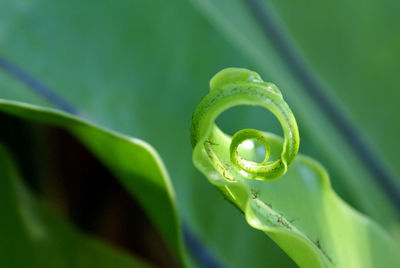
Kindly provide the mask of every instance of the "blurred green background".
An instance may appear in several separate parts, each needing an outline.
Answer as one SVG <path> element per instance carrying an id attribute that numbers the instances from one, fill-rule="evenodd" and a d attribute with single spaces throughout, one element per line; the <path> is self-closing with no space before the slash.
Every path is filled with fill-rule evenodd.
<path id="1" fill-rule="evenodd" d="M 194 238 L 201 248 L 189 246 L 193 260 L 192 265 L 232 267 L 289 267 L 294 265 L 286 255 L 262 233 L 249 227 L 241 214 L 222 197 L 192 165 L 189 128 L 192 114 L 198 102 L 208 91 L 208 80 L 224 67 L 244 67 L 260 73 L 264 80 L 275 83 L 292 109 L 300 128 L 301 143 L 300 152 L 319 160 L 329 171 L 334 188 L 347 202 L 376 221 L 400 241 L 399 208 L 400 165 L 397 155 L 400 148 L 398 136 L 400 107 L 398 103 L 400 78 L 400 2 L 391 0 L 342 1 L 212 0 L 159 0 L 137 1 L 133 0 L 97 1 L 4 0 L 0 2 L 0 98 L 60 108 L 59 98 L 68 103 L 83 118 L 124 134 L 145 140 L 155 147 L 167 167 L 175 192 L 180 220 L 187 229 L 189 245 Z M 261 109 L 239 107 L 222 114 L 218 121 L 223 130 L 231 134 L 240 129 L 249 127 L 281 134 L 280 126 L 274 117 Z M 7 146 L 18 155 L 26 154 L 27 159 L 18 161 L 28 163 L 47 145 L 33 147 L 29 155 L 21 141 Z M 30 144 L 37 144 L 37 140 L 26 138 L 35 135 L 21 128 L 19 139 L 28 139 Z M 2 131 L 18 121 L 2 118 Z M 59 97 L 50 99 L 43 94 L 43 86 Z M 1 237 L 1 243 L 8 243 L 12 237 Z M 154 255 L 141 255 L 151 263 Z M 35 165 L 19 164 L 28 171 Z M 166 257 L 160 258 L 170 265 L 176 265 Z M 40 166 L 35 169 L 47 169 L 51 167 Z M 0 217 L 8 218 L 4 211 Z"/>

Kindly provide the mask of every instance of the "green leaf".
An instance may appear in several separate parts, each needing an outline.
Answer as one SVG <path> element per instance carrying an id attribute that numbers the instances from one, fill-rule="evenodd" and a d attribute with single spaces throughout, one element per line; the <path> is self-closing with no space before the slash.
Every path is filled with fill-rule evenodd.
<path id="1" fill-rule="evenodd" d="M 151 146 L 144 142 L 135 138 L 128 137 L 102 128 L 77 118 L 56 110 L 5 100 L 0 100 L 0 111 L 5 113 L 23 118 L 27 120 L 61 128 L 68 131 L 89 148 L 120 181 L 124 186 L 138 201 L 145 210 L 150 219 L 160 231 L 163 237 L 169 246 L 176 260 L 182 264 L 185 263 L 185 252 L 183 246 L 180 227 L 177 214 L 174 192 L 170 180 L 163 163 L 157 153 Z M 31 208 L 23 208 L 30 214 Z M 5 201 L 10 201 L 10 198 L 5 198 Z M 31 222 L 25 222 L 28 226 Z M 69 234 L 58 234 L 63 236 Z M 60 254 L 63 254 L 61 247 Z"/>
<path id="2" fill-rule="evenodd" d="M 376 224 L 347 205 L 333 190 L 326 170 L 314 160 L 305 156 L 298 156 L 294 161 L 299 145 L 299 136 L 296 122 L 290 109 L 277 88 L 272 84 L 263 82 L 257 74 L 244 69 L 231 69 L 223 70 L 214 76 L 210 84 L 211 92 L 202 99 L 193 116 L 191 132 L 193 147 L 193 163 L 226 198 L 244 213 L 248 223 L 255 228 L 263 231 L 279 245 L 300 267 L 396 267 L 400 266 L 399 247 L 389 235 Z M 274 113 L 282 125 L 284 136 L 283 141 L 275 135 L 254 130 L 241 130 L 231 137 L 222 132 L 214 122 L 223 111 L 237 105 L 255 105 L 263 107 Z M 261 163 L 255 160 L 265 157 Z M 270 152 L 272 161 L 268 159 Z M 264 147 L 266 151 L 263 156 Z"/>
<path id="3" fill-rule="evenodd" d="M 263 33 L 241 1 L 198 1 L 213 25 L 209 24 L 187 1 L 172 0 L 167 2 L 159 0 L 139 1 L 97 1 L 95 5 L 89 1 L 52 1 L 48 0 L 14 1 L 9 0 L 0 2 L 0 46 L 3 56 L 32 75 L 78 108 L 86 117 L 111 129 L 146 140 L 155 146 L 167 165 L 176 189 L 179 210 L 183 219 L 202 241 L 227 267 L 265 267 L 266 262 L 273 267 L 289 267 L 291 261 L 273 244 L 248 227 L 237 212 L 230 208 L 190 165 L 190 142 L 187 135 L 191 112 L 206 89 L 205 83 L 213 73 L 227 66 L 241 66 L 259 70 L 266 77 L 279 85 L 297 116 L 302 138 L 302 150 L 322 161 L 332 176 L 333 184 L 342 196 L 393 232 L 398 230 L 398 220 L 389 203 L 362 167 L 334 128 L 311 100 L 301 92 L 301 87 L 293 79 L 270 44 L 264 42 Z M 347 53 L 329 53 L 326 47 L 338 49 L 349 45 L 336 45 L 330 32 L 325 32 L 324 24 L 307 21 L 311 14 L 331 21 L 330 28 L 333 32 L 340 19 L 341 44 L 345 44 L 346 36 L 353 36 L 354 29 L 347 24 L 350 20 L 335 15 L 357 13 L 363 9 L 346 9 L 346 5 L 358 6 L 359 2 L 335 2 L 334 16 L 325 16 L 326 12 L 313 11 L 323 3 L 301 4 L 291 9 L 292 1 L 276 1 L 275 5 L 286 5 L 286 9 L 279 10 L 293 25 L 304 29 L 296 38 L 315 36 L 307 57 L 316 55 L 311 63 L 318 72 L 324 71 L 324 78 L 331 74 L 335 81 L 335 88 L 356 97 L 347 99 L 354 105 L 354 98 L 365 94 L 359 90 L 372 86 L 376 71 L 392 88 L 398 84 L 397 78 L 385 79 L 384 75 L 395 76 L 397 68 L 381 68 L 386 64 L 377 64 L 373 46 L 380 42 L 380 38 L 355 43 Z M 368 89 L 368 105 L 357 105 L 359 112 L 354 121 L 371 124 L 362 134 L 369 135 L 371 128 L 382 133 L 369 139 L 372 144 L 384 142 L 385 153 L 376 158 L 386 157 L 393 146 L 397 131 L 386 131 L 397 124 L 391 124 L 396 112 L 384 112 L 388 101 L 396 101 L 395 94 L 372 94 Z M 0 71 L 0 97 L 44 105 L 52 105 L 6 74 Z M 261 118 L 250 111 L 224 121 L 228 125 L 235 125 L 236 120 L 259 127 Z M 353 91 L 352 73 L 362 67 L 369 71 L 366 75 L 358 75 L 357 91 Z M 397 25 L 387 21 L 399 19 L 395 12 L 387 16 L 379 16 L 382 25 Z M 368 38 L 382 32 L 360 21 L 358 25 L 366 32 L 371 32 Z M 261 121 L 270 131 L 274 121 L 266 118 Z M 351 68 L 344 61 L 358 54 Z M 381 113 L 393 119 L 383 122 L 377 115 Z M 396 42 L 384 42 L 394 46 L 388 54 L 395 55 Z M 387 160 L 394 161 L 397 150 L 393 150 Z M 318 46 L 318 39 L 325 35 L 324 45 Z M 330 69 L 332 60 L 343 59 Z M 368 109 L 378 103 L 382 109 Z M 390 61 L 398 62 L 395 57 L 384 57 Z M 317 65 L 313 64 L 315 57 L 322 61 Z M 390 135 L 391 142 L 386 144 L 386 135 Z M 370 45 L 367 55 L 362 48 Z M 301 50 L 311 45 L 302 43 Z M 214 30 L 215 24 L 223 35 Z M 381 130 L 381 124 L 385 124 L 385 131 Z M 390 105 L 394 110 L 398 105 Z M 317 24 L 318 34 L 314 33 Z"/>
<path id="4" fill-rule="evenodd" d="M 337 108 L 358 132 L 358 138 L 367 139 L 368 146 L 378 153 L 374 161 L 380 164 L 390 174 L 399 175 L 399 170 L 393 147 L 397 142 L 398 125 L 393 124 L 393 115 L 398 114 L 397 96 L 398 76 L 390 70 L 397 69 L 399 53 L 396 45 L 400 39 L 391 37 L 392 42 L 385 42 L 385 49 L 381 49 L 383 43 L 376 37 L 388 35 L 387 25 L 399 20 L 398 16 L 389 12 L 387 3 L 398 5 L 393 1 L 376 3 L 360 1 L 327 3 L 310 1 L 298 3 L 291 1 L 261 1 L 193 0 L 194 5 L 245 55 L 255 63 L 260 73 L 269 80 L 277 84 L 284 92 L 287 100 L 296 115 L 302 135 L 303 145 L 301 149 L 324 163 L 331 175 L 335 189 L 351 204 L 371 217 L 394 235 L 398 236 L 399 217 L 392 203 L 370 172 L 365 162 L 359 159 L 341 133 L 345 131 L 332 124 L 332 120 L 323 113 L 318 101 L 307 93 L 307 86 L 294 73 L 293 68 L 287 61 L 288 55 L 279 51 L 274 34 L 265 31 L 265 23 L 251 10 L 257 8 L 265 16 L 276 32 L 285 36 L 290 47 L 303 64 L 300 68 L 325 89 L 322 93 L 335 104 Z M 390 54 L 391 58 L 371 52 L 378 50 Z M 377 94 L 377 87 L 385 93 Z M 354 35 L 355 30 L 360 34 Z M 260 3 L 260 7 L 253 4 Z"/>
<path id="5" fill-rule="evenodd" d="M 115 266 L 122 267 L 152 267 L 143 261 L 116 250 L 100 241 L 80 233 L 73 227 L 50 212 L 36 200 L 25 186 L 21 179 L 16 166 L 7 152 L 5 147 L 0 146 L 0 192 L 1 196 L 0 209 L 2 213 L 2 219 L 0 223 L 0 234 L 1 238 L 0 249 L 1 267 L 111 267 Z"/>

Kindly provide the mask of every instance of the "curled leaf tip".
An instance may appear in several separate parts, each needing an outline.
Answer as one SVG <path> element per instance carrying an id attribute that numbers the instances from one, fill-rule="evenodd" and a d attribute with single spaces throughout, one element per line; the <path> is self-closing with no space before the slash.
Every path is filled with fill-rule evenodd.
<path id="1" fill-rule="evenodd" d="M 298 152 L 300 142 L 297 124 L 294 116 L 279 90 L 274 84 L 265 82 L 261 78 L 257 73 L 246 69 L 236 68 L 227 68 L 217 73 L 210 81 L 210 91 L 202 100 L 193 114 L 191 133 L 192 144 L 196 155 L 196 150 L 208 159 L 210 163 L 224 178 L 229 180 L 238 176 L 242 176 L 249 179 L 264 180 L 272 180 L 280 178 L 287 170 L 288 165 L 293 161 Z M 241 105 L 261 106 L 272 112 L 278 119 L 282 127 L 284 135 L 284 142 L 280 156 L 274 160 L 269 161 L 270 147 L 265 133 L 252 129 L 240 130 L 231 138 L 222 132 L 215 124 L 216 118 L 225 110 Z M 240 148 L 250 139 L 264 146 L 266 153 L 264 161 L 259 163 L 243 158 L 240 153 Z M 245 155 L 251 155 L 251 148 L 244 148 Z"/>
<path id="2" fill-rule="evenodd" d="M 288 167 L 294 160 L 299 150 L 299 135 L 296 121 L 290 109 L 276 86 L 263 81 L 257 73 L 245 69 L 229 68 L 217 73 L 210 82 L 211 90 L 200 102 L 193 115 L 191 130 L 193 148 L 193 163 L 221 193 L 226 199 L 243 212 L 249 225 L 266 233 L 301 267 L 400 267 L 400 262 L 398 245 L 378 226 L 355 211 L 337 196 L 331 187 L 327 172 L 320 164 L 310 158 L 299 155 L 288 173 Z M 283 140 L 272 134 L 253 129 L 241 129 L 231 137 L 223 132 L 215 123 L 218 116 L 227 109 L 239 105 L 247 105 L 260 106 L 272 112 L 278 118 L 283 130 Z M 273 183 L 268 181 L 280 179 L 287 171 L 286 178 Z"/>

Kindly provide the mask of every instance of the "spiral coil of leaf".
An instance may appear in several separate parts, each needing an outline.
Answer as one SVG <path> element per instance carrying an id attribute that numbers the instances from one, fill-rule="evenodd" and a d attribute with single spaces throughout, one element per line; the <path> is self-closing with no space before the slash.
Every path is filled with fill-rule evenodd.
<path id="1" fill-rule="evenodd" d="M 232 167 L 246 178 L 260 180 L 272 180 L 280 178 L 287 171 L 287 167 L 291 164 L 298 152 L 300 140 L 296 121 L 289 107 L 283 98 L 278 88 L 273 84 L 264 82 L 257 73 L 245 69 L 233 68 L 227 68 L 216 74 L 210 81 L 210 91 L 201 101 L 193 115 L 191 130 L 192 145 L 195 147 L 199 144 L 203 144 L 205 151 L 210 159 L 215 159 L 218 155 L 213 148 L 213 143 L 209 141 L 214 137 L 224 135 L 214 123 L 215 119 L 224 111 L 234 106 L 241 105 L 255 105 L 263 107 L 272 112 L 278 119 L 282 127 L 284 135 L 284 141 L 282 151 L 279 159 L 269 162 L 270 148 L 269 144 L 264 133 L 260 131 L 252 129 L 246 129 L 238 131 L 232 138 L 229 147 L 229 151 L 230 163 Z M 239 146 L 245 141 L 251 139 L 255 140 L 264 145 L 266 152 L 266 158 L 260 163 L 258 163 L 241 158 L 238 152 Z"/>

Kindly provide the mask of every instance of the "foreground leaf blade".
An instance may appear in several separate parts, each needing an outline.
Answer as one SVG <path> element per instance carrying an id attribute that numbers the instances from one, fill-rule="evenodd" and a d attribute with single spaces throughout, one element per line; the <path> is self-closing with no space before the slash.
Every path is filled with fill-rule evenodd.
<path id="1" fill-rule="evenodd" d="M 242 69 L 222 70 L 213 78 L 222 81 L 215 88 L 211 82 L 211 91 L 200 103 L 194 114 L 192 123 L 193 161 L 195 165 L 224 196 L 245 214 L 247 222 L 255 228 L 266 232 L 300 267 L 399 267 L 400 259 L 397 253 L 400 248 L 379 226 L 350 207 L 336 195 L 331 186 L 328 175 L 324 168 L 313 160 L 304 156 L 297 157 L 287 171 L 275 174 L 275 181 L 271 181 L 268 173 L 259 173 L 259 166 L 266 167 L 290 155 L 290 145 L 292 139 L 296 140 L 296 133 L 287 134 L 287 126 L 297 124 L 290 116 L 291 112 L 278 92 L 269 90 L 256 74 L 243 78 L 243 73 L 248 74 L 252 72 Z M 252 142 L 251 146 L 241 147 L 235 140 L 237 133 L 232 138 L 220 131 L 213 121 L 224 110 L 236 105 L 259 105 L 269 109 L 280 119 L 285 135 L 284 141 L 272 134 L 263 133 L 263 137 L 270 144 L 272 161 L 257 164 L 253 161 L 245 162 L 246 166 L 238 166 L 232 155 L 232 146 L 239 147 L 242 159 L 251 159 L 258 155 L 265 144 Z M 282 119 L 276 110 L 281 104 L 287 115 Z M 264 92 L 255 94 L 255 89 Z M 256 136 L 249 136 L 248 140 L 252 139 Z M 258 177 L 264 175 L 264 179 Z M 298 142 L 293 144 L 299 146 Z"/>
<path id="2" fill-rule="evenodd" d="M 398 237 L 400 221 L 396 206 L 388 196 L 388 192 L 383 190 L 384 183 L 379 183 L 380 175 L 372 174 L 361 155 L 356 155 L 348 134 L 339 126 L 332 124 L 332 119 L 322 112 L 318 97 L 307 94 L 309 85 L 304 84 L 290 65 L 286 54 L 276 49 L 283 44 L 277 44 L 272 32 L 267 33 L 250 6 L 250 3 L 259 3 L 259 10 L 269 10 L 267 20 L 273 25 L 273 29 L 287 38 L 294 54 L 304 62 L 299 68 L 324 87 L 321 91 L 336 107 L 346 121 L 356 117 L 357 121 L 349 121 L 354 130 L 358 130 L 353 138 L 363 140 L 367 138 L 366 146 L 372 145 L 375 152 L 380 152 L 379 157 L 372 155 L 372 159 L 388 173 L 392 175 L 390 181 L 396 184 L 396 175 L 391 171 L 397 169 L 394 145 L 397 140 L 397 125 L 393 125 L 391 118 L 397 105 L 389 105 L 386 94 L 393 95 L 397 90 L 398 82 L 390 71 L 376 63 L 377 58 L 366 57 L 371 53 L 363 49 L 366 42 L 372 51 L 381 45 L 378 38 L 365 42 L 353 43 L 352 39 L 344 38 L 342 42 L 343 46 L 337 46 L 332 43 L 332 34 L 328 33 L 324 25 L 316 31 L 312 26 L 329 24 L 333 33 L 341 32 L 341 37 L 349 36 L 351 30 L 348 26 L 349 21 L 337 16 L 325 16 L 326 2 L 318 5 L 300 3 L 296 8 L 291 1 L 227 1 L 191 0 L 224 35 L 256 64 L 260 72 L 285 90 L 285 97 L 295 113 L 305 141 L 314 145 L 310 151 L 310 145 L 302 147 L 324 164 L 330 173 L 336 189 L 346 200 L 371 217 L 392 234 Z M 328 12 L 339 13 L 343 10 L 352 10 L 361 4 L 356 2 L 334 3 Z M 374 17 L 365 13 L 366 10 L 357 9 L 355 20 Z M 371 74 L 380 73 L 379 84 L 375 75 L 358 76 L 358 70 Z M 376 89 L 384 84 L 385 94 L 376 95 Z M 326 53 L 328 46 L 336 47 L 337 53 Z M 378 26 L 383 20 L 372 20 L 368 22 Z M 368 32 L 372 29 L 361 22 L 362 27 Z M 379 4 L 378 13 L 386 8 Z M 355 64 L 350 69 L 347 63 L 351 61 Z M 341 102 L 336 98 L 338 92 L 342 97 Z M 378 105 L 383 105 L 378 109 L 369 109 Z M 340 103 L 348 104 L 344 110 Z M 356 64 L 367 61 L 371 64 Z M 376 35 L 380 35 L 383 31 L 376 31 Z M 284 35 L 287 28 L 290 35 Z M 373 35 L 365 35 L 366 40 Z M 333 68 L 332 62 L 339 64 Z M 364 103 L 365 98 L 371 104 Z M 385 122 L 377 118 L 386 118 Z M 304 52 L 307 57 L 302 57 Z M 394 55 L 399 53 L 392 51 Z"/>

